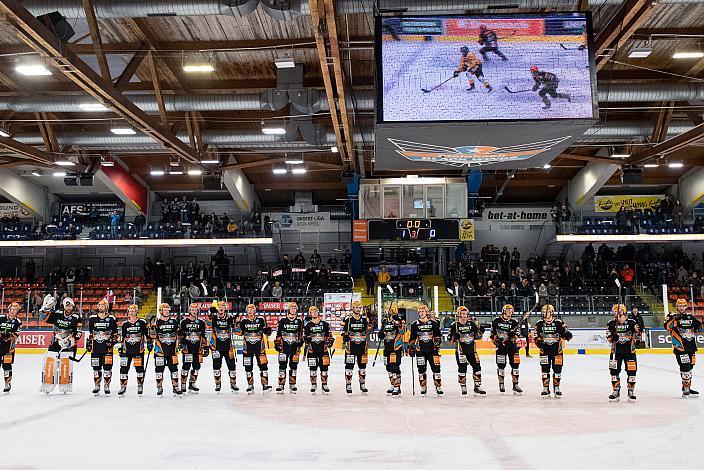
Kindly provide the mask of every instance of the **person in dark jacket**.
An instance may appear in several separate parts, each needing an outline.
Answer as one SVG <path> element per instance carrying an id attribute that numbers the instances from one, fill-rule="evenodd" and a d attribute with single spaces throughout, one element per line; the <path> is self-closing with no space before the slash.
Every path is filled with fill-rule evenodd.
<path id="1" fill-rule="evenodd" d="M 136 216 L 135 215 L 134 223 L 137 233 L 137 238 L 141 237 L 142 232 L 146 223 L 146 218 L 145 214 L 141 211 L 140 210 Z"/>
<path id="2" fill-rule="evenodd" d="M 366 285 L 366 292 L 367 296 L 373 296 L 375 291 L 376 275 L 373 270 L 373 268 L 369 267 L 367 272 L 365 272 L 364 277 Z"/>
<path id="3" fill-rule="evenodd" d="M 631 312 L 629 318 L 633 319 L 637 324 L 641 335 L 645 332 L 645 326 L 644 319 L 642 315 L 641 316 L 637 307 L 633 307 Z M 646 347 L 642 337 L 637 340 L 636 344 L 638 348 Z"/>
<path id="4" fill-rule="evenodd" d="M 522 321 L 520 329 L 521 335 L 525 340 L 525 347 L 526 357 L 528 358 L 532 357 L 529 352 L 530 350 L 530 343 L 529 339 L 531 328 L 527 318 Z"/>

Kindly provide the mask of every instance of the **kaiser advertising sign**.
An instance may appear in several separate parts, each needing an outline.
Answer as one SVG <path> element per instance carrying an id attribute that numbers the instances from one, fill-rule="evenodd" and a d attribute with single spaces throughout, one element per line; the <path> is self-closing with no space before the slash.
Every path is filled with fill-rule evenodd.
<path id="1" fill-rule="evenodd" d="M 49 330 L 36 331 L 28 330 L 21 330 L 15 345 L 17 349 L 47 349 L 51 343 L 53 336 L 53 331 Z M 78 342 L 78 347 L 81 348 L 85 346 L 85 340 L 86 334 L 85 332 Z"/>

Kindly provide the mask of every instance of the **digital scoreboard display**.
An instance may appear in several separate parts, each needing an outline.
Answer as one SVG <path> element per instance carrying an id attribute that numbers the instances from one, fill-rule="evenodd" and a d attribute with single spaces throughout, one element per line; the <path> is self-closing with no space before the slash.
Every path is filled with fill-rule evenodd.
<path id="1" fill-rule="evenodd" d="M 572 119 L 594 119 L 596 115 L 595 88 L 590 17 L 588 13 L 557 13 L 551 14 L 476 15 L 472 16 L 386 16 L 377 18 L 376 32 L 377 86 L 377 119 L 379 123 L 453 121 Z"/>
<path id="2" fill-rule="evenodd" d="M 369 230 L 369 240 L 414 241 L 455 240 L 459 240 L 459 223 L 457 219 L 387 219 L 383 220 L 369 220 L 368 224 Z"/>

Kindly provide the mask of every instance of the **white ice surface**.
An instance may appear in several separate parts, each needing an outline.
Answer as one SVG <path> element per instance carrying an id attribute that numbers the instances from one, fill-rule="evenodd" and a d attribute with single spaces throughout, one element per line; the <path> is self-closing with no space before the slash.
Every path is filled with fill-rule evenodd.
<path id="1" fill-rule="evenodd" d="M 508 60 L 504 61 L 492 53 L 488 53 L 489 60 L 483 64 L 484 77 L 495 90 L 489 94 L 477 80 L 473 92 L 466 91 L 468 84 L 465 72 L 430 93 L 423 93 L 422 88 L 429 89 L 449 78 L 457 68 L 461 57 L 460 48 L 466 45 L 481 59 L 478 44 L 469 42 L 431 41 L 385 41 L 382 55 L 383 75 L 383 118 L 388 121 L 555 119 L 568 118 L 591 118 L 593 113 L 587 51 L 563 50 L 558 43 L 534 43 L 508 42 L 498 44 Z M 542 109 L 544 104 L 537 92 L 509 93 L 503 87 L 508 86 L 512 91 L 531 89 L 534 83 L 529 69 L 532 65 L 556 74 L 560 80 L 558 92 L 572 94 L 572 103 L 551 98 L 553 106 L 548 110 Z M 570 43 L 566 46 L 573 49 L 578 44 Z"/>
<path id="2" fill-rule="evenodd" d="M 402 399 L 386 397 L 387 378 L 380 360 L 368 373 L 369 396 L 361 396 L 355 383 L 354 396 L 345 396 L 342 359 L 336 355 L 331 369 L 331 394 L 310 396 L 307 369 L 301 363 L 298 395 L 262 395 L 257 375 L 257 394 L 214 393 L 210 358 L 206 358 L 198 383 L 202 393 L 174 399 L 167 386 L 164 398 L 155 396 L 153 362 L 148 367 L 145 396 L 137 397 L 133 369 L 126 398 L 117 398 L 118 377 L 113 378 L 113 395 L 92 397 L 92 373 L 87 360 L 77 365 L 73 394 L 44 396 L 38 393 L 42 355 L 17 355 L 12 393 L 0 397 L 0 469 L 220 469 L 288 469 L 453 468 L 557 469 L 658 468 L 702 468 L 699 444 L 704 436 L 704 399 L 680 399 L 680 378 L 672 354 L 639 356 L 638 403 L 608 403 L 610 384 L 606 356 L 566 356 L 563 377 L 563 400 L 542 400 L 538 358 L 524 359 L 520 367 L 524 396 L 499 395 L 493 356 L 481 356 L 487 398 L 462 397 L 458 390 L 454 357 L 442 356 L 445 398 L 411 396 L 410 361 L 405 358 Z M 704 387 L 704 368 L 695 368 L 694 386 Z M 276 358 L 271 356 L 271 382 L 276 382 Z M 243 390 L 244 372 L 238 361 L 238 384 Z"/>

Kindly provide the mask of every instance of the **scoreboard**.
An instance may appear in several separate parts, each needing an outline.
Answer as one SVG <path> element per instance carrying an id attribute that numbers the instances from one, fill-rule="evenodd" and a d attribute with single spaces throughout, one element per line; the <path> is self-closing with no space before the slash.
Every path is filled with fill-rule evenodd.
<path id="1" fill-rule="evenodd" d="M 459 240 L 459 223 L 458 219 L 386 219 L 382 220 L 368 220 L 368 239 L 371 241 L 375 240 L 380 241 L 405 241 Z"/>

